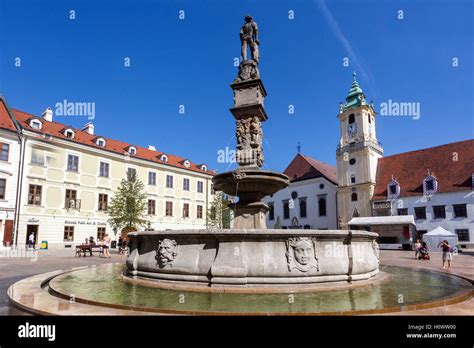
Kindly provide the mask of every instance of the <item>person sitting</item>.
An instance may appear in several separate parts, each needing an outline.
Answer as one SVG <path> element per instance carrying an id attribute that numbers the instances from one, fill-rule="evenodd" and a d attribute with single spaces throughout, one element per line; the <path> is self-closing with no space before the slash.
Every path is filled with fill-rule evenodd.
<path id="1" fill-rule="evenodd" d="M 89 239 L 89 244 L 95 245 L 95 241 L 93 236 L 90 236 Z"/>

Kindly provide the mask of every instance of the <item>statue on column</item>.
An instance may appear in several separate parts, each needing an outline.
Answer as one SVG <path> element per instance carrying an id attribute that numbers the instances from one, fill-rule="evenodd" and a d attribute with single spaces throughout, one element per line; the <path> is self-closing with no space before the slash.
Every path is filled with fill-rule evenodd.
<path id="1" fill-rule="evenodd" d="M 241 53 L 243 62 L 247 60 L 247 47 L 250 46 L 252 60 L 258 64 L 259 60 L 259 52 L 258 47 L 259 43 L 258 38 L 258 28 L 256 23 L 250 15 L 245 16 L 245 21 L 244 25 L 240 28 L 240 37 L 242 46 Z"/>

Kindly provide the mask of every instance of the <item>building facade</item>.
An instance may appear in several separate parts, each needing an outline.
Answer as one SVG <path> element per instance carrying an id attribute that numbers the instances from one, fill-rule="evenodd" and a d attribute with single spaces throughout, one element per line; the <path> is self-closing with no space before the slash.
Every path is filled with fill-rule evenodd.
<path id="1" fill-rule="evenodd" d="M 36 246 L 46 240 L 49 248 L 67 248 L 83 242 L 86 238 L 93 237 L 100 240 L 107 234 L 114 240 L 120 236 L 120 231 L 113 230 L 109 224 L 107 211 L 108 205 L 122 179 L 133 173 L 144 183 L 147 196 L 146 218 L 149 222 L 147 228 L 156 230 L 175 229 L 205 228 L 208 208 L 212 199 L 211 179 L 214 173 L 208 170 L 206 165 L 193 163 L 187 159 L 156 151 L 153 147 L 145 148 L 95 134 L 93 123 L 86 124 L 82 130 L 53 121 L 52 109 L 47 109 L 41 117 L 13 109 L 11 111 L 21 130 L 23 156 L 19 170 L 21 174 L 18 190 L 18 211 L 15 229 L 14 243 L 20 246 L 25 245 L 30 234 L 34 234 Z"/>
<path id="2" fill-rule="evenodd" d="M 338 209 L 340 228 L 347 229 L 349 220 L 354 217 L 371 215 L 371 199 L 373 195 L 376 182 L 376 171 L 378 159 L 383 156 L 383 149 L 377 139 L 375 129 L 376 113 L 372 104 L 367 102 L 354 74 L 353 82 L 346 98 L 346 104 L 340 104 L 338 117 L 340 125 L 340 140 L 336 153 L 338 180 Z"/>
<path id="3" fill-rule="evenodd" d="M 21 140 L 17 125 L 8 108 L 4 98 L 0 96 L 0 243 L 0 248 L 4 247 L 8 247 L 13 244 L 12 241 L 14 229 L 14 223 L 17 198 L 17 190 L 19 166 L 21 151 Z"/>
<path id="4" fill-rule="evenodd" d="M 284 172 L 290 179 L 290 185 L 286 188 L 270 196 L 265 197 L 263 201 L 269 205 L 269 211 L 267 214 L 267 224 L 268 228 L 278 227 L 277 220 L 281 228 L 326 229 L 337 229 L 337 206 L 336 202 L 337 188 L 337 181 L 336 168 L 324 163 L 298 153 L 289 165 Z"/>
<path id="5" fill-rule="evenodd" d="M 417 228 L 417 235 L 411 236 L 414 239 L 440 226 L 449 231 L 457 234 L 461 249 L 470 249 L 474 247 L 474 140 L 468 140 L 415 151 L 408 152 L 382 158 L 378 163 L 377 176 L 377 183 L 372 203 L 373 215 L 380 216 L 413 215 Z"/>

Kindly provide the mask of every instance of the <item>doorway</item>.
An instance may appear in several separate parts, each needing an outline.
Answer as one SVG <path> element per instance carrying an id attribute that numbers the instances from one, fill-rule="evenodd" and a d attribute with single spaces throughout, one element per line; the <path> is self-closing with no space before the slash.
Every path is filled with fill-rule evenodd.
<path id="1" fill-rule="evenodd" d="M 9 247 L 11 244 L 12 246 L 12 236 L 13 224 L 13 220 L 7 220 L 5 221 L 4 230 L 3 245 L 7 247 Z"/>
<path id="2" fill-rule="evenodd" d="M 26 242 L 25 240 L 26 245 L 28 245 L 29 237 L 32 232 L 34 235 L 34 243 L 35 247 L 37 245 L 38 237 L 38 225 L 27 225 Z"/>

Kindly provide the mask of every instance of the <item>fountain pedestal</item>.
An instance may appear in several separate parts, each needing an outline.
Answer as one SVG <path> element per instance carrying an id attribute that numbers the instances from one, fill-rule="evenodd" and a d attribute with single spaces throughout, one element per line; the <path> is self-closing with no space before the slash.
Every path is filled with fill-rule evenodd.
<path id="1" fill-rule="evenodd" d="M 264 99 L 267 94 L 259 75 L 258 64 L 252 60 L 245 60 L 240 64 L 238 76 L 231 85 L 234 95 L 234 105 L 230 110 L 236 120 L 236 131 L 237 145 L 236 160 L 239 165 L 239 169 L 217 175 L 213 178 L 214 188 L 229 195 L 239 197 L 239 202 L 231 206 L 234 212 L 234 229 L 266 229 L 266 214 L 269 208 L 261 199 L 278 191 L 288 186 L 289 181 L 286 175 L 261 169 L 264 159 L 262 145 L 263 138 L 262 123 L 268 119 L 264 107 Z"/>

